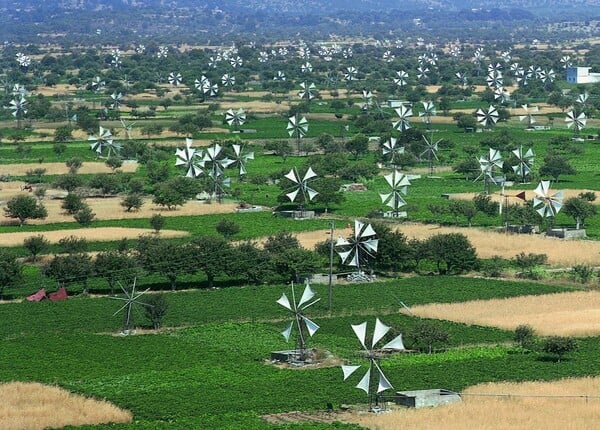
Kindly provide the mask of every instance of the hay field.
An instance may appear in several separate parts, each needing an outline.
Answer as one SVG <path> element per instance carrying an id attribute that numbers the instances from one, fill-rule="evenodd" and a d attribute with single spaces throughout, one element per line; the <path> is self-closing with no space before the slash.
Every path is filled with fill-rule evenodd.
<path id="1" fill-rule="evenodd" d="M 492 383 L 473 386 L 464 391 L 463 403 L 432 408 L 395 410 L 389 413 L 376 414 L 355 414 L 344 417 L 344 421 L 356 423 L 374 430 L 418 429 L 423 430 L 473 430 L 529 430 L 534 429 L 555 430 L 576 429 L 581 430 L 596 429 L 600 420 L 600 399 L 571 398 L 517 397 L 482 397 L 468 394 L 509 394 L 525 396 L 531 395 L 562 396 L 568 395 L 577 396 L 597 396 L 600 392 L 600 378 L 577 378 L 548 382 L 504 383 Z"/>
<path id="2" fill-rule="evenodd" d="M 82 237 L 91 242 L 98 241 L 110 241 L 124 239 L 136 239 L 141 235 L 153 233 L 153 229 L 116 227 L 99 227 L 97 228 L 88 228 L 74 229 L 58 230 L 38 232 L 22 232 L 0 233 L 0 246 L 20 246 L 26 238 L 41 234 L 51 243 L 57 243 L 62 239 L 69 236 Z M 186 231 L 174 230 L 160 230 L 160 236 L 164 238 L 182 237 L 190 234 Z"/>
<path id="3" fill-rule="evenodd" d="M 600 204 L 600 192 L 598 191 L 586 189 L 563 189 L 563 199 L 565 200 L 572 197 L 577 197 L 580 193 L 589 192 L 596 194 L 596 200 L 593 204 Z M 525 192 L 525 199 L 529 201 L 533 199 L 536 196 L 533 190 L 527 190 L 511 187 L 504 190 L 508 196 L 513 196 L 521 192 Z M 471 200 L 480 193 L 457 193 L 455 194 L 450 194 L 448 198 L 453 199 Z M 491 200 L 502 204 L 502 196 L 498 193 L 490 194 Z M 514 198 L 510 198 L 510 204 L 520 204 L 524 201 Z M 560 191 L 557 188 L 556 191 Z"/>
<path id="4" fill-rule="evenodd" d="M 65 426 L 77 426 L 107 423 L 127 423 L 132 422 L 132 414 L 105 401 L 101 401 L 73 394 L 61 388 L 34 383 L 14 382 L 0 385 L 0 429 L 5 430 L 42 430 L 48 428 L 61 428 Z"/>
<path id="5" fill-rule="evenodd" d="M 24 163 L 5 165 L 0 165 L 0 175 L 19 176 L 23 176 L 27 174 L 27 171 L 39 168 L 47 169 L 45 174 L 52 175 L 68 174 L 69 170 L 65 163 L 55 162 L 47 162 L 45 163 Z M 113 171 L 103 162 L 83 162 L 82 166 L 77 173 L 84 174 L 110 173 Z M 119 169 L 126 173 L 134 173 L 138 167 L 138 163 L 134 161 L 128 161 L 123 163 L 123 164 Z M 6 185 L 2 183 L 0 186 L 2 188 Z"/>
<path id="6" fill-rule="evenodd" d="M 550 265 L 568 267 L 578 264 L 588 264 L 600 267 L 600 242 L 596 241 L 574 240 L 564 240 L 538 235 L 528 235 L 508 234 L 491 230 L 461 227 L 442 227 L 430 225 L 406 223 L 398 226 L 398 230 L 405 234 L 409 238 L 425 239 L 436 234 L 458 233 L 465 234 L 476 249 L 479 258 L 490 258 L 494 256 L 499 256 L 505 258 L 512 258 L 521 252 L 530 253 L 546 254 Z"/>
<path id="7" fill-rule="evenodd" d="M 595 336 L 600 334 L 600 291 L 578 291 L 566 293 L 535 296 L 524 296 L 502 299 L 480 300 L 458 303 L 449 303 L 445 304 L 435 303 L 416 306 L 411 309 L 416 316 L 447 320 L 469 324 L 497 327 L 513 331 L 519 324 L 530 324 L 538 334 L 545 335 L 574 336 Z"/>

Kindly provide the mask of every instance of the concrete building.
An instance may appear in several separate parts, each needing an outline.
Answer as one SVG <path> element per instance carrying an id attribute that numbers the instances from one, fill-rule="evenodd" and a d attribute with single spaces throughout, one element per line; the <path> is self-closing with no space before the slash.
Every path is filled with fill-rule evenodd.
<path id="1" fill-rule="evenodd" d="M 594 73 L 590 72 L 591 67 L 568 67 L 566 71 L 567 81 L 569 83 L 583 84 L 600 82 L 600 73 Z"/>

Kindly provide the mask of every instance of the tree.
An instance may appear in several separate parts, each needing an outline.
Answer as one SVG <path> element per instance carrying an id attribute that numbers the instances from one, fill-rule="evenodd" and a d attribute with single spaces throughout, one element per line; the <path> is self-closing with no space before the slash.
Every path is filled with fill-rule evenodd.
<path id="1" fill-rule="evenodd" d="M 235 266 L 231 271 L 231 275 L 241 276 L 245 281 L 255 284 L 259 284 L 271 278 L 273 273 L 270 263 L 270 257 L 268 253 L 252 242 L 247 241 L 239 244 L 234 248 L 234 256 Z"/>
<path id="2" fill-rule="evenodd" d="M 448 208 L 449 212 L 454 216 L 457 224 L 458 224 L 458 218 L 463 215 L 466 219 L 469 227 L 471 227 L 473 218 L 477 213 L 478 210 L 477 207 L 473 201 L 457 200 L 451 200 Z"/>
<path id="3" fill-rule="evenodd" d="M 65 163 L 69 170 L 70 175 L 71 174 L 75 174 L 81 168 L 83 164 L 83 160 L 81 158 L 77 157 L 73 157 L 69 159 Z"/>
<path id="4" fill-rule="evenodd" d="M 63 200 L 61 204 L 61 208 L 64 209 L 67 214 L 72 215 L 76 214 L 80 210 L 84 207 L 85 203 L 82 198 L 79 194 L 73 192 L 69 192 Z"/>
<path id="5" fill-rule="evenodd" d="M 496 216 L 499 212 L 499 203 L 491 200 L 493 199 L 489 194 L 481 193 L 476 195 L 473 199 L 473 203 L 477 211 L 483 212 L 485 214 L 489 216 Z"/>
<path id="6" fill-rule="evenodd" d="M 23 245 L 30 253 L 32 258 L 32 262 L 36 262 L 37 256 L 41 253 L 46 249 L 47 249 L 50 243 L 44 236 L 40 234 L 41 235 L 30 236 L 24 240 Z"/>
<path id="7" fill-rule="evenodd" d="M 5 213 L 5 216 L 19 220 L 20 226 L 24 225 L 25 221 L 28 219 L 42 219 L 47 217 L 47 209 L 40 203 L 39 203 L 35 197 L 26 195 L 17 195 L 8 200 L 4 209 Z"/>
<path id="8" fill-rule="evenodd" d="M 517 326 L 515 330 L 514 341 L 523 349 L 532 349 L 535 345 L 536 337 L 534 329 L 530 325 L 524 324 L 520 324 L 522 325 Z"/>
<path id="9" fill-rule="evenodd" d="M 576 229 L 580 229 L 580 225 L 585 227 L 585 222 L 588 218 L 593 216 L 597 214 L 597 210 L 595 205 L 581 197 L 571 197 L 564 201 L 562 209 L 563 213 L 567 215 L 572 217 L 576 222 Z"/>
<path id="10" fill-rule="evenodd" d="M 117 169 L 121 167 L 123 164 L 123 160 L 119 157 L 114 156 L 110 156 L 105 162 L 105 163 L 113 172 Z"/>
<path id="11" fill-rule="evenodd" d="M 398 230 L 392 230 L 388 225 L 381 223 L 373 223 L 372 226 L 377 233 L 378 243 L 378 248 L 375 257 L 375 261 L 376 267 L 380 270 L 384 270 L 396 272 L 401 272 L 409 270 L 413 267 L 413 251 L 407 240 L 406 236 Z"/>
<path id="12" fill-rule="evenodd" d="M 326 178 L 318 178 L 313 184 L 314 189 L 320 193 L 316 196 L 315 201 L 325 206 L 326 212 L 332 204 L 338 205 L 345 201 L 345 197 L 344 192 L 340 191 L 341 183 L 338 179 L 324 177 Z"/>
<path id="13" fill-rule="evenodd" d="M 572 175 L 578 172 L 571 166 L 566 157 L 560 155 L 548 154 L 544 159 L 544 163 L 540 166 L 539 173 L 542 176 L 549 176 L 553 178 L 555 182 L 558 182 L 560 175 Z"/>
<path id="14" fill-rule="evenodd" d="M 90 225 L 95 218 L 95 214 L 92 210 L 88 204 L 84 203 L 83 207 L 76 213 L 74 214 L 74 218 L 77 223 L 82 226 L 86 227 Z"/>
<path id="15" fill-rule="evenodd" d="M 23 265 L 19 262 L 15 256 L 3 250 L 0 250 L 0 299 L 3 299 L 3 293 L 5 288 L 17 285 L 23 281 Z"/>
<path id="16" fill-rule="evenodd" d="M 126 212 L 131 212 L 132 210 L 136 211 L 140 209 L 144 203 L 142 197 L 137 193 L 130 193 L 125 195 L 119 204 L 125 209 Z"/>
<path id="17" fill-rule="evenodd" d="M 453 115 L 453 119 L 456 121 L 457 127 L 461 128 L 465 131 L 470 130 L 474 130 L 477 126 L 477 122 L 475 117 L 470 114 L 461 113 Z"/>
<path id="18" fill-rule="evenodd" d="M 426 240 L 427 258 L 433 261 L 436 265 L 439 274 L 459 274 L 463 272 L 477 268 L 478 263 L 476 252 L 474 248 L 466 236 L 460 233 L 451 233 L 447 234 L 440 234 L 432 236 Z"/>
<path id="19" fill-rule="evenodd" d="M 192 266 L 192 261 L 187 246 L 162 240 L 159 237 L 151 235 L 144 235 L 139 238 L 136 248 L 137 259 L 141 267 L 150 273 L 158 274 L 167 278 L 170 284 L 171 290 L 175 291 L 177 278 L 183 274 L 189 273 Z"/>
<path id="20" fill-rule="evenodd" d="M 480 166 L 478 162 L 475 158 L 469 158 L 460 161 L 453 166 L 452 169 L 455 173 L 463 174 L 466 180 L 470 180 L 475 178 L 480 171 Z"/>
<path id="21" fill-rule="evenodd" d="M 72 129 L 68 126 L 60 126 L 55 129 L 54 138 L 54 142 L 60 143 L 70 141 L 72 138 Z"/>
<path id="22" fill-rule="evenodd" d="M 77 188 L 83 186 L 83 179 L 80 175 L 74 174 L 64 174 L 66 175 L 61 175 L 55 180 L 54 185 L 59 188 L 66 190 L 70 193 Z"/>
<path id="23" fill-rule="evenodd" d="M 86 252 L 88 247 L 88 243 L 86 239 L 82 237 L 77 237 L 73 235 L 69 235 L 71 236 L 61 238 L 58 243 L 59 247 L 61 248 L 62 252 L 70 254 L 82 253 Z"/>
<path id="24" fill-rule="evenodd" d="M 320 261 L 319 257 L 315 252 L 300 248 L 294 248 L 292 249 L 287 249 L 281 253 L 271 254 L 271 265 L 275 273 L 279 275 L 285 282 L 289 282 L 293 281 L 298 282 L 301 275 L 306 275 L 313 274 L 320 265 Z"/>
<path id="25" fill-rule="evenodd" d="M 552 336 L 545 339 L 543 343 L 542 350 L 543 352 L 555 355 L 557 356 L 557 361 L 560 362 L 564 355 L 568 353 L 572 352 L 576 350 L 578 346 L 576 340 L 573 338 L 556 336 Z"/>
<path id="26" fill-rule="evenodd" d="M 56 143 L 55 143 L 52 148 L 57 157 L 59 157 L 66 151 L 67 147 L 64 143 L 60 142 Z"/>
<path id="27" fill-rule="evenodd" d="M 276 141 L 271 141 L 266 144 L 265 147 L 266 150 L 271 151 L 276 155 L 282 157 L 284 164 L 288 157 L 292 154 L 292 148 L 291 144 L 287 141 L 283 140 L 274 140 Z"/>
<path id="28" fill-rule="evenodd" d="M 268 237 L 263 247 L 266 252 L 273 255 L 277 254 L 282 253 L 287 250 L 300 248 L 300 242 L 295 236 L 290 233 L 286 231 L 281 231 L 273 235 Z"/>
<path id="29" fill-rule="evenodd" d="M 200 236 L 193 239 L 187 248 L 187 252 L 191 255 L 193 267 L 199 269 L 207 276 L 208 288 L 212 288 L 215 277 L 221 274 L 227 274 L 234 264 L 233 257 L 233 251 L 231 245 L 225 238 L 218 236 Z"/>
<path id="30" fill-rule="evenodd" d="M 44 275 L 55 280 L 62 288 L 70 284 L 80 282 L 83 284 L 83 292 L 87 294 L 88 290 L 87 282 L 93 271 L 93 266 L 89 256 L 82 253 L 70 254 L 65 256 L 61 255 L 56 255 L 49 263 L 44 266 L 43 271 Z"/>
<path id="31" fill-rule="evenodd" d="M 416 347 L 421 350 L 425 349 L 428 354 L 432 354 L 434 345 L 447 344 L 450 339 L 449 333 L 438 324 L 427 320 L 419 320 L 410 332 Z"/>
<path id="32" fill-rule="evenodd" d="M 105 279 L 109 286 L 111 295 L 113 294 L 117 282 L 127 285 L 131 284 L 140 272 L 136 260 L 129 255 L 118 251 L 110 250 L 112 251 L 104 251 L 97 254 L 94 261 L 94 271 L 96 275 Z"/>
<path id="33" fill-rule="evenodd" d="M 144 306 L 144 310 L 146 317 L 150 320 L 152 324 L 155 330 L 161 329 L 162 321 L 168 310 L 169 304 L 165 294 L 160 293 L 158 294 L 150 294 L 145 300 L 145 304 L 148 306 Z"/>
<path id="34" fill-rule="evenodd" d="M 368 137 L 361 133 L 359 133 L 346 143 L 346 148 L 350 153 L 354 154 L 355 158 L 358 159 L 361 154 L 366 154 L 368 151 Z"/>
<path id="35" fill-rule="evenodd" d="M 149 222 L 151 226 L 155 231 L 157 235 L 164 226 L 166 221 L 164 217 L 159 214 L 155 214 L 150 218 Z"/>
<path id="36" fill-rule="evenodd" d="M 235 221 L 228 219 L 223 218 L 215 227 L 216 231 L 220 234 L 225 238 L 229 240 L 231 237 L 240 232 L 240 226 Z"/>

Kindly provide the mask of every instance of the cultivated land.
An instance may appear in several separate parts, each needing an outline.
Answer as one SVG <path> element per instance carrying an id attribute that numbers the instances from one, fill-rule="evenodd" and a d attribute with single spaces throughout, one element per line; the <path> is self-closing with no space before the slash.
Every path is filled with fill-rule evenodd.
<path id="1" fill-rule="evenodd" d="M 378 415 L 364 414 L 358 416 L 344 417 L 345 421 L 357 423 L 370 429 L 392 430 L 408 428 L 417 428 L 427 430 L 443 427 L 452 430 L 466 430 L 475 428 L 485 430 L 494 430 L 511 429 L 526 430 L 540 428 L 555 430 L 566 429 L 592 429 L 600 416 L 600 400 L 597 396 L 600 388 L 600 378 L 578 378 L 549 382 L 503 383 L 490 383 L 470 387 L 463 391 L 462 403 L 434 408 L 427 408 L 420 410 L 396 410 Z"/>
<path id="2" fill-rule="evenodd" d="M 443 304 L 435 303 L 417 306 L 410 310 L 420 317 L 453 321 L 462 323 L 497 327 L 507 330 L 513 330 L 521 324 L 527 324 L 533 327 L 536 332 L 542 335 L 569 336 L 587 337 L 600 335 L 600 291 L 580 291 L 567 293 L 537 296 L 527 296 L 512 298 L 474 301 L 459 303 L 447 303 Z"/>

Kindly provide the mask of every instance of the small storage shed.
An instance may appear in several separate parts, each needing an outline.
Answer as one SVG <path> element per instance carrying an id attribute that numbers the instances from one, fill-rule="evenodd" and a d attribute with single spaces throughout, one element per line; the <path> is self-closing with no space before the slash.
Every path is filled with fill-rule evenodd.
<path id="1" fill-rule="evenodd" d="M 461 402 L 461 398 L 458 393 L 444 389 L 433 389 L 429 390 L 402 391 L 396 392 L 395 400 L 396 404 L 408 407 L 414 408 L 433 407 L 441 405 Z"/>

